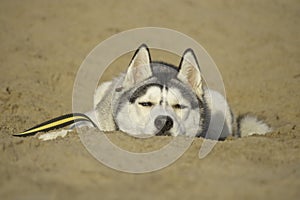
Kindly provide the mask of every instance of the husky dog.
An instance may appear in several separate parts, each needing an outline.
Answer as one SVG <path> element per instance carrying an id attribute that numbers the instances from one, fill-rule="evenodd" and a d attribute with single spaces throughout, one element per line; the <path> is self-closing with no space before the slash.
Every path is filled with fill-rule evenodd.
<path id="1" fill-rule="evenodd" d="M 34 134 L 40 131 L 46 131 L 66 126 L 75 122 L 75 126 L 96 126 L 103 131 L 109 131 L 120 130 L 134 136 L 141 135 L 170 135 L 174 136 L 181 135 L 203 137 L 216 140 L 224 139 L 230 135 L 240 137 L 255 134 L 264 134 L 272 130 L 267 125 L 253 116 L 248 115 L 240 116 L 236 119 L 233 114 L 226 100 L 220 93 L 209 89 L 205 86 L 199 65 L 193 50 L 187 49 L 183 54 L 182 58 L 178 67 L 162 62 L 157 62 L 151 61 L 149 50 L 147 46 L 143 44 L 138 48 L 133 57 L 126 72 L 109 82 L 102 83 L 95 92 L 94 100 L 95 100 L 94 110 L 85 114 L 77 113 L 72 113 L 58 117 L 43 123 L 21 133 L 13 134 L 16 136 L 25 136 Z M 58 132 L 42 135 L 40 139 L 47 140 L 66 135 L 68 131 L 64 130 Z"/>
<path id="2" fill-rule="evenodd" d="M 99 129 L 103 131 L 109 131 L 120 130 L 134 136 L 139 135 L 170 135 L 174 136 L 181 135 L 204 137 L 212 139 L 223 139 L 231 135 L 240 137 L 255 134 L 265 134 L 271 130 L 267 125 L 253 116 L 247 115 L 235 118 L 225 98 L 218 92 L 208 89 L 204 84 L 200 68 L 193 50 L 187 49 L 183 54 L 182 58 L 178 67 L 162 62 L 151 61 L 150 53 L 147 46 L 144 44 L 138 48 L 133 57 L 126 72 L 110 82 L 106 82 L 100 85 L 96 91 L 95 96 L 95 117 L 91 116 L 95 121 L 97 117 Z"/>

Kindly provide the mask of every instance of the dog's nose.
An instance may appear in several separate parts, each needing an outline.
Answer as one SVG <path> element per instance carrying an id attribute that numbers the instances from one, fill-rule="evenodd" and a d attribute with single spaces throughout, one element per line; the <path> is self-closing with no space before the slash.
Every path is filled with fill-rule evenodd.
<path id="1" fill-rule="evenodd" d="M 165 115 L 161 115 L 157 117 L 154 122 L 155 126 L 158 130 L 159 132 L 155 135 L 163 135 L 173 127 L 173 121 L 171 117 Z"/>

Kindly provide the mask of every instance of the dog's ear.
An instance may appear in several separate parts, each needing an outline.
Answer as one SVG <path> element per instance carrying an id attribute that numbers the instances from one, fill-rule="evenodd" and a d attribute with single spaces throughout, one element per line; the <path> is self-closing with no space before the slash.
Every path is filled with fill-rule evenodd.
<path id="1" fill-rule="evenodd" d="M 123 83 L 123 87 L 129 87 L 146 79 L 152 76 L 152 72 L 150 64 L 151 63 L 151 59 L 148 47 L 144 44 L 142 44 L 137 50 L 134 55 L 128 67 L 125 79 Z"/>
<path id="2" fill-rule="evenodd" d="M 179 67 L 179 71 L 177 77 L 178 79 L 187 84 L 191 86 L 198 96 L 201 97 L 203 93 L 202 84 L 202 80 L 199 65 L 197 61 L 196 57 L 192 49 L 187 49 L 184 53 L 180 62 Z"/>

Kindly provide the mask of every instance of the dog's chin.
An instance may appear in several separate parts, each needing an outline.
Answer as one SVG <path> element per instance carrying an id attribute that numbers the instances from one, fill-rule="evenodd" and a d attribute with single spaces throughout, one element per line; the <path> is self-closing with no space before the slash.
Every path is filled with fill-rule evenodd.
<path id="1" fill-rule="evenodd" d="M 155 136 L 171 136 L 175 137 L 179 135 L 185 135 L 185 132 L 180 130 L 170 129 L 172 130 L 163 132 L 159 130 L 158 129 L 155 133 Z"/>
<path id="2" fill-rule="evenodd" d="M 147 131 L 143 131 L 143 133 L 124 131 L 123 132 L 131 136 L 139 138 L 147 138 L 155 136 L 171 136 L 175 137 L 179 135 L 185 135 L 182 133 L 180 133 L 172 131 L 167 131 L 163 132 L 158 130 L 154 131 L 150 131 L 152 132 Z"/>
<path id="3" fill-rule="evenodd" d="M 168 131 L 164 131 L 156 129 L 152 124 L 147 125 L 143 128 L 140 127 L 138 130 L 136 127 L 132 128 L 123 126 L 119 126 L 119 129 L 123 132 L 131 136 L 141 138 L 147 138 L 155 136 L 171 136 L 175 137 L 179 135 L 185 135 L 185 130 L 183 127 L 179 126 L 177 126 Z"/>
<path id="4" fill-rule="evenodd" d="M 169 131 L 167 132 L 158 131 L 155 135 L 158 136 L 172 136 L 175 135 L 170 132 Z"/>

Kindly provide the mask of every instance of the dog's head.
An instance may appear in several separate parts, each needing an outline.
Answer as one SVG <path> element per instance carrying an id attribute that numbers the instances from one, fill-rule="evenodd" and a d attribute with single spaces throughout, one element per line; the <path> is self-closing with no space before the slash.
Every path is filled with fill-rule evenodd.
<path id="1" fill-rule="evenodd" d="M 146 45 L 142 45 L 135 53 L 130 63 L 126 74 L 122 82 L 122 90 L 118 96 L 117 104 L 114 110 L 114 115 L 115 121 L 119 129 L 132 135 L 148 134 L 153 135 L 171 135 L 176 136 L 180 134 L 184 134 L 193 136 L 202 131 L 202 122 L 203 120 L 201 115 L 204 111 L 204 106 L 202 80 L 198 63 L 194 53 L 191 49 L 187 49 L 183 55 L 179 67 L 175 67 L 169 64 L 158 62 L 151 62 L 149 50 Z"/>

